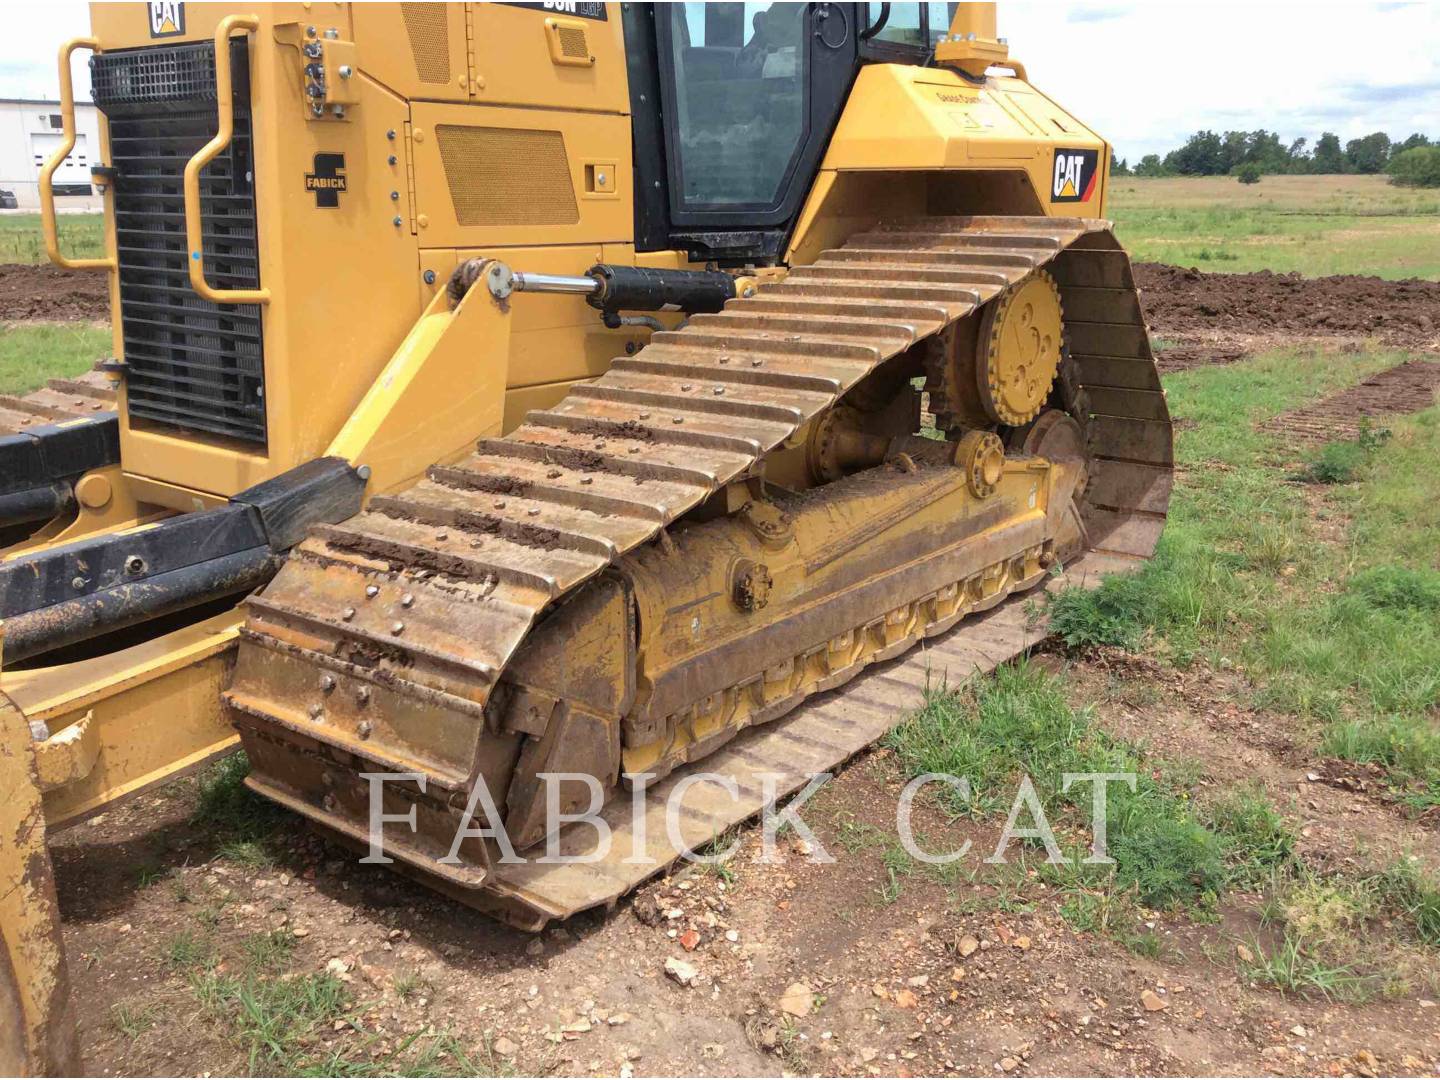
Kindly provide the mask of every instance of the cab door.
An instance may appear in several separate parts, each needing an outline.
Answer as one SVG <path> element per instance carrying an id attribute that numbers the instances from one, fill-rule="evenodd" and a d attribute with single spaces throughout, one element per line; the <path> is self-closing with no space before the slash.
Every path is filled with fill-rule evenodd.
<path id="1" fill-rule="evenodd" d="M 663 147 L 663 161 L 652 160 L 645 188 L 652 213 L 663 211 L 672 240 L 699 253 L 721 257 L 748 245 L 751 258 L 779 253 L 782 238 L 807 194 L 855 73 L 861 4 L 781 3 L 682 3 L 653 5 L 654 89 L 659 99 L 654 133 Z M 645 143 L 644 94 L 636 95 L 637 64 L 632 61 L 632 108 L 635 112 L 637 153 Z"/>

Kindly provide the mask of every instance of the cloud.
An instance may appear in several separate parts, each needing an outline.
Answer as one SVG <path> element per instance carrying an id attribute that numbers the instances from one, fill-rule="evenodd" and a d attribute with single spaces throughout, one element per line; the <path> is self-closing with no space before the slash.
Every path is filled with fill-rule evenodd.
<path id="1" fill-rule="evenodd" d="M 1395 102 L 1418 102 L 1429 96 L 1440 94 L 1440 78 L 1426 81 L 1390 85 L 1342 84 L 1339 88 L 1341 93 L 1350 100 L 1363 103 L 1384 104 Z"/>
<path id="2" fill-rule="evenodd" d="M 1131 9 L 1124 7 L 1113 6 L 1109 7 L 1083 5 L 1071 7 L 1066 14 L 1066 21 L 1077 23 L 1088 23 L 1106 21 L 1124 17 Z"/>

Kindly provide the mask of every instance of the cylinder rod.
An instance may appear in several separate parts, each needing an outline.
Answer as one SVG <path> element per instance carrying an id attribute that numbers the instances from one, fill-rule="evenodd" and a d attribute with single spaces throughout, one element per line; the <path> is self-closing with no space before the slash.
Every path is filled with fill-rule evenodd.
<path id="1" fill-rule="evenodd" d="M 595 279 L 588 276 L 576 276 L 558 275 L 516 271 L 513 278 L 513 287 L 515 291 L 527 292 L 568 294 L 589 296 L 597 292 L 601 284 Z"/>

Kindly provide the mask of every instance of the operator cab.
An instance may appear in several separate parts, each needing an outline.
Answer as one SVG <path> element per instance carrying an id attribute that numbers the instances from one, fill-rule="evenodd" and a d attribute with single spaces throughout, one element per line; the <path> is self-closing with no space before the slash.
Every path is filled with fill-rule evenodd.
<path id="1" fill-rule="evenodd" d="M 638 250 L 684 249 L 696 260 L 761 263 L 776 261 L 812 184 L 859 67 L 868 62 L 925 64 L 948 27 L 956 5 L 947 3 L 686 3 L 627 6 L 625 33 L 634 125 L 636 184 L 636 244 Z"/>

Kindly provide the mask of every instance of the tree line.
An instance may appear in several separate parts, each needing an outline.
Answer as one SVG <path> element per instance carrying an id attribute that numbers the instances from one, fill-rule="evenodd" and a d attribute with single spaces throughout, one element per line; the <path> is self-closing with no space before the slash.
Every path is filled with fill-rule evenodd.
<path id="1" fill-rule="evenodd" d="M 1343 143 L 1335 132 L 1323 132 L 1312 146 L 1304 137 L 1285 143 L 1276 132 L 1261 129 L 1251 132 L 1198 130 L 1183 145 L 1162 156 L 1148 153 L 1132 166 L 1121 158 L 1114 163 L 1112 173 L 1122 176 L 1191 176 L 1285 174 L 1373 174 L 1389 172 L 1396 183 L 1440 184 L 1440 144 L 1433 144 L 1425 134 L 1415 133 L 1402 140 L 1393 140 L 1387 133 L 1378 131 Z"/>

